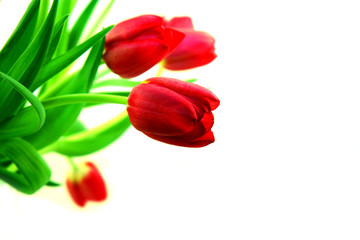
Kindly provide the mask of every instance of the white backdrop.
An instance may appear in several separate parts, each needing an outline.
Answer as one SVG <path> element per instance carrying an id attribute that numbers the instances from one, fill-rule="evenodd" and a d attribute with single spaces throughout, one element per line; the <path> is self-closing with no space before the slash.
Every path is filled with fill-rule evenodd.
<path id="1" fill-rule="evenodd" d="M 41 239 L 116 239 L 197 240 L 330 239 L 359 239 L 360 209 L 360 147 L 359 81 L 360 47 L 358 1 L 324 1 L 318 0 L 288 1 L 282 0 L 224 1 L 167 1 L 163 0 L 141 1 L 122 1 L 118 0 L 105 25 L 109 25 L 134 16 L 150 13 L 171 17 L 185 15 L 191 16 L 197 29 L 207 31 L 215 37 L 218 57 L 214 62 L 201 68 L 183 73 L 164 72 L 164 76 L 198 77 L 198 83 L 212 89 L 222 102 L 215 112 L 215 143 L 200 149 L 186 149 L 155 142 L 133 129 L 108 149 L 89 157 L 99 165 L 107 181 L 110 193 L 109 198 L 104 204 L 90 204 L 84 209 L 78 209 L 68 197 L 64 188 L 50 189 L 46 187 L 33 196 L 25 196 L 15 192 L 3 185 L 0 191 L 0 234 L 7 234 L 4 240 L 19 239 L 31 236 Z M 1 46 L 30 1 L 2 0 L 0 4 L 0 28 Z M 54 179 L 62 179 L 68 166 L 64 159 L 52 155 L 47 157 L 50 164 L 58 169 L 54 174 Z M 95 118 L 100 114 L 86 113 L 82 116 L 90 125 L 103 120 Z M 102 116 L 108 116 L 118 109 L 112 106 L 103 110 Z"/>

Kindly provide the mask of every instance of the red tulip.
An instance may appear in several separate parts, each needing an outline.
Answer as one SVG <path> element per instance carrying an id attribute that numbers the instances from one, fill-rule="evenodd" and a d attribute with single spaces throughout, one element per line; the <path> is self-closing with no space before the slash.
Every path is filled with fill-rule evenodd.
<path id="1" fill-rule="evenodd" d="M 83 207 L 89 201 L 97 201 L 97 202 L 105 200 L 107 196 L 107 192 L 106 188 L 105 183 L 100 173 L 94 164 L 90 162 L 86 162 L 81 164 L 75 169 L 70 173 L 66 181 L 66 185 L 71 197 L 78 206 Z"/>
<path id="2" fill-rule="evenodd" d="M 132 125 L 138 130 L 142 132 L 151 138 L 169 144 L 187 147 L 203 147 L 215 141 L 214 136 L 211 130 L 214 123 L 214 117 L 211 111 L 217 108 L 220 102 L 218 98 L 209 90 L 198 85 L 171 78 L 155 77 L 147 80 L 133 88 L 129 96 L 127 110 Z"/>
<path id="3" fill-rule="evenodd" d="M 130 78 L 135 77 L 145 72 L 158 63 L 182 41 L 184 37 L 184 34 L 171 28 L 165 26 L 166 24 L 164 19 L 155 15 L 143 15 L 122 22 L 118 24 L 106 35 L 105 46 L 105 51 L 103 58 L 108 67 L 115 73 L 125 78 Z"/>
<path id="4" fill-rule="evenodd" d="M 171 70 L 184 70 L 193 68 L 205 65 L 213 61 L 216 57 L 214 43 L 215 45 L 215 40 L 212 36 L 205 32 L 199 31 L 194 30 L 191 18 L 187 17 L 175 17 L 168 22 L 167 26 L 183 32 L 185 36 L 184 40 L 165 58 L 164 63 L 164 67 Z"/>

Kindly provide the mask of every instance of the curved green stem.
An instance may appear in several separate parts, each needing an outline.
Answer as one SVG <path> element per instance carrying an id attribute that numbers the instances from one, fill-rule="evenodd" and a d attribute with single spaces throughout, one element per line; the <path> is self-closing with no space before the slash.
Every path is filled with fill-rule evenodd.
<path id="1" fill-rule="evenodd" d="M 66 105 L 80 103 L 110 103 L 127 105 L 127 97 L 111 95 L 109 94 L 91 94 L 85 93 L 87 94 L 72 94 L 64 95 L 47 99 L 47 100 L 42 101 L 42 103 L 45 109 Z"/>
<path id="2" fill-rule="evenodd" d="M 124 124 L 124 120 L 129 117 L 128 116 L 126 109 L 119 114 L 113 118 L 106 122 L 100 125 L 88 130 L 72 134 L 72 135 L 64 137 L 63 141 L 64 140 L 70 142 L 74 142 L 74 143 L 83 141 L 84 140 L 90 138 L 96 138 L 96 136 L 100 136 L 108 131 L 114 131 L 112 129 L 116 128 L 116 132 L 119 128 L 119 124 Z M 40 150 L 39 151 L 40 154 L 44 154 L 55 151 L 57 150 L 58 144 L 57 142 L 54 143 Z"/>
<path id="3" fill-rule="evenodd" d="M 65 138 L 70 141 L 78 141 L 82 139 L 85 139 L 91 136 L 96 136 L 98 133 L 103 132 L 107 129 L 108 129 L 117 124 L 121 121 L 128 116 L 127 112 L 125 109 L 124 111 L 108 121 L 98 126 L 83 132 L 73 134 Z"/>
<path id="4" fill-rule="evenodd" d="M 72 158 L 68 157 L 66 157 L 74 172 L 77 172 L 79 168 L 78 167 L 77 165 Z"/>

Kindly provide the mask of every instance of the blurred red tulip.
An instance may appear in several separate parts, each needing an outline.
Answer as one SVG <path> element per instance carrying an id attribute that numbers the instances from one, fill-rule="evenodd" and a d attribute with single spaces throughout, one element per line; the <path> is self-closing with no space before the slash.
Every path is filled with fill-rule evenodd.
<path id="1" fill-rule="evenodd" d="M 133 88 L 129 96 L 127 111 L 131 122 L 134 127 L 151 138 L 169 144 L 187 147 L 203 147 L 215 141 L 214 136 L 211 130 L 214 123 L 214 117 L 211 111 L 217 108 L 220 103 L 219 99 L 209 90 L 205 88 L 195 84 L 175 79 L 169 78 L 156 77 L 147 80 Z"/>
<path id="2" fill-rule="evenodd" d="M 165 20 L 161 17 L 154 15 L 143 15 L 124 21 L 118 24 L 106 35 L 105 46 L 105 51 L 103 58 L 108 67 L 115 73 L 124 78 L 130 78 L 135 77 L 145 72 L 158 63 L 180 43 L 184 39 L 184 34 L 166 26 Z"/>
<path id="3" fill-rule="evenodd" d="M 78 206 L 83 207 L 89 201 L 97 201 L 97 202 L 105 200 L 107 196 L 107 192 L 105 183 L 100 173 L 97 168 L 93 163 L 89 162 L 85 162 L 78 165 L 76 169 L 73 169 L 70 173 L 66 181 L 66 185 L 71 197 Z"/>
<path id="4" fill-rule="evenodd" d="M 172 70 L 185 70 L 205 65 L 213 61 L 216 57 L 214 43 L 215 45 L 215 40 L 212 36 L 205 32 L 199 31 L 194 30 L 191 18 L 187 17 L 175 17 L 170 20 L 167 24 L 168 27 L 173 28 L 182 32 L 185 34 L 185 38 L 164 60 L 164 68 Z"/>

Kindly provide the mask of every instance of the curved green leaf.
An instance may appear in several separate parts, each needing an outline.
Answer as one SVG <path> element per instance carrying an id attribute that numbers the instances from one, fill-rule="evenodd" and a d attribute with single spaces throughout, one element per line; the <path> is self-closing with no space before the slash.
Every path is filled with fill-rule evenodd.
<path id="1" fill-rule="evenodd" d="M 17 81 L 6 74 L 0 72 L 0 77 L 4 79 L 17 91 L 32 105 L 34 110 L 35 110 L 38 117 L 36 122 L 32 122 L 28 125 L 21 125 L 18 127 L 28 129 L 26 130 L 31 132 L 29 133 L 35 132 L 42 127 L 45 121 L 45 116 L 46 116 L 44 107 L 43 106 L 37 98 L 37 97 L 24 86 Z M 17 128 L 13 126 L 10 127 L 12 128 L 6 127 L 10 120 L 11 123 L 11 119 L 6 122 L 0 125 L 0 138 L 5 138 L 10 136 L 15 132 L 13 131 L 17 132 Z M 31 119 L 26 119 L 29 120 Z M 15 133 L 18 134 L 20 133 Z"/>
<path id="2" fill-rule="evenodd" d="M 51 175 L 51 170 L 47 164 L 38 153 L 32 145 L 25 141 L 20 138 L 15 138 L 11 139 L 0 141 L 0 153 L 1 155 L 9 158 L 16 166 L 17 170 L 13 171 L 12 169 L 0 167 L 0 178 L 19 191 L 28 194 L 33 194 L 47 183 L 49 182 Z"/>

